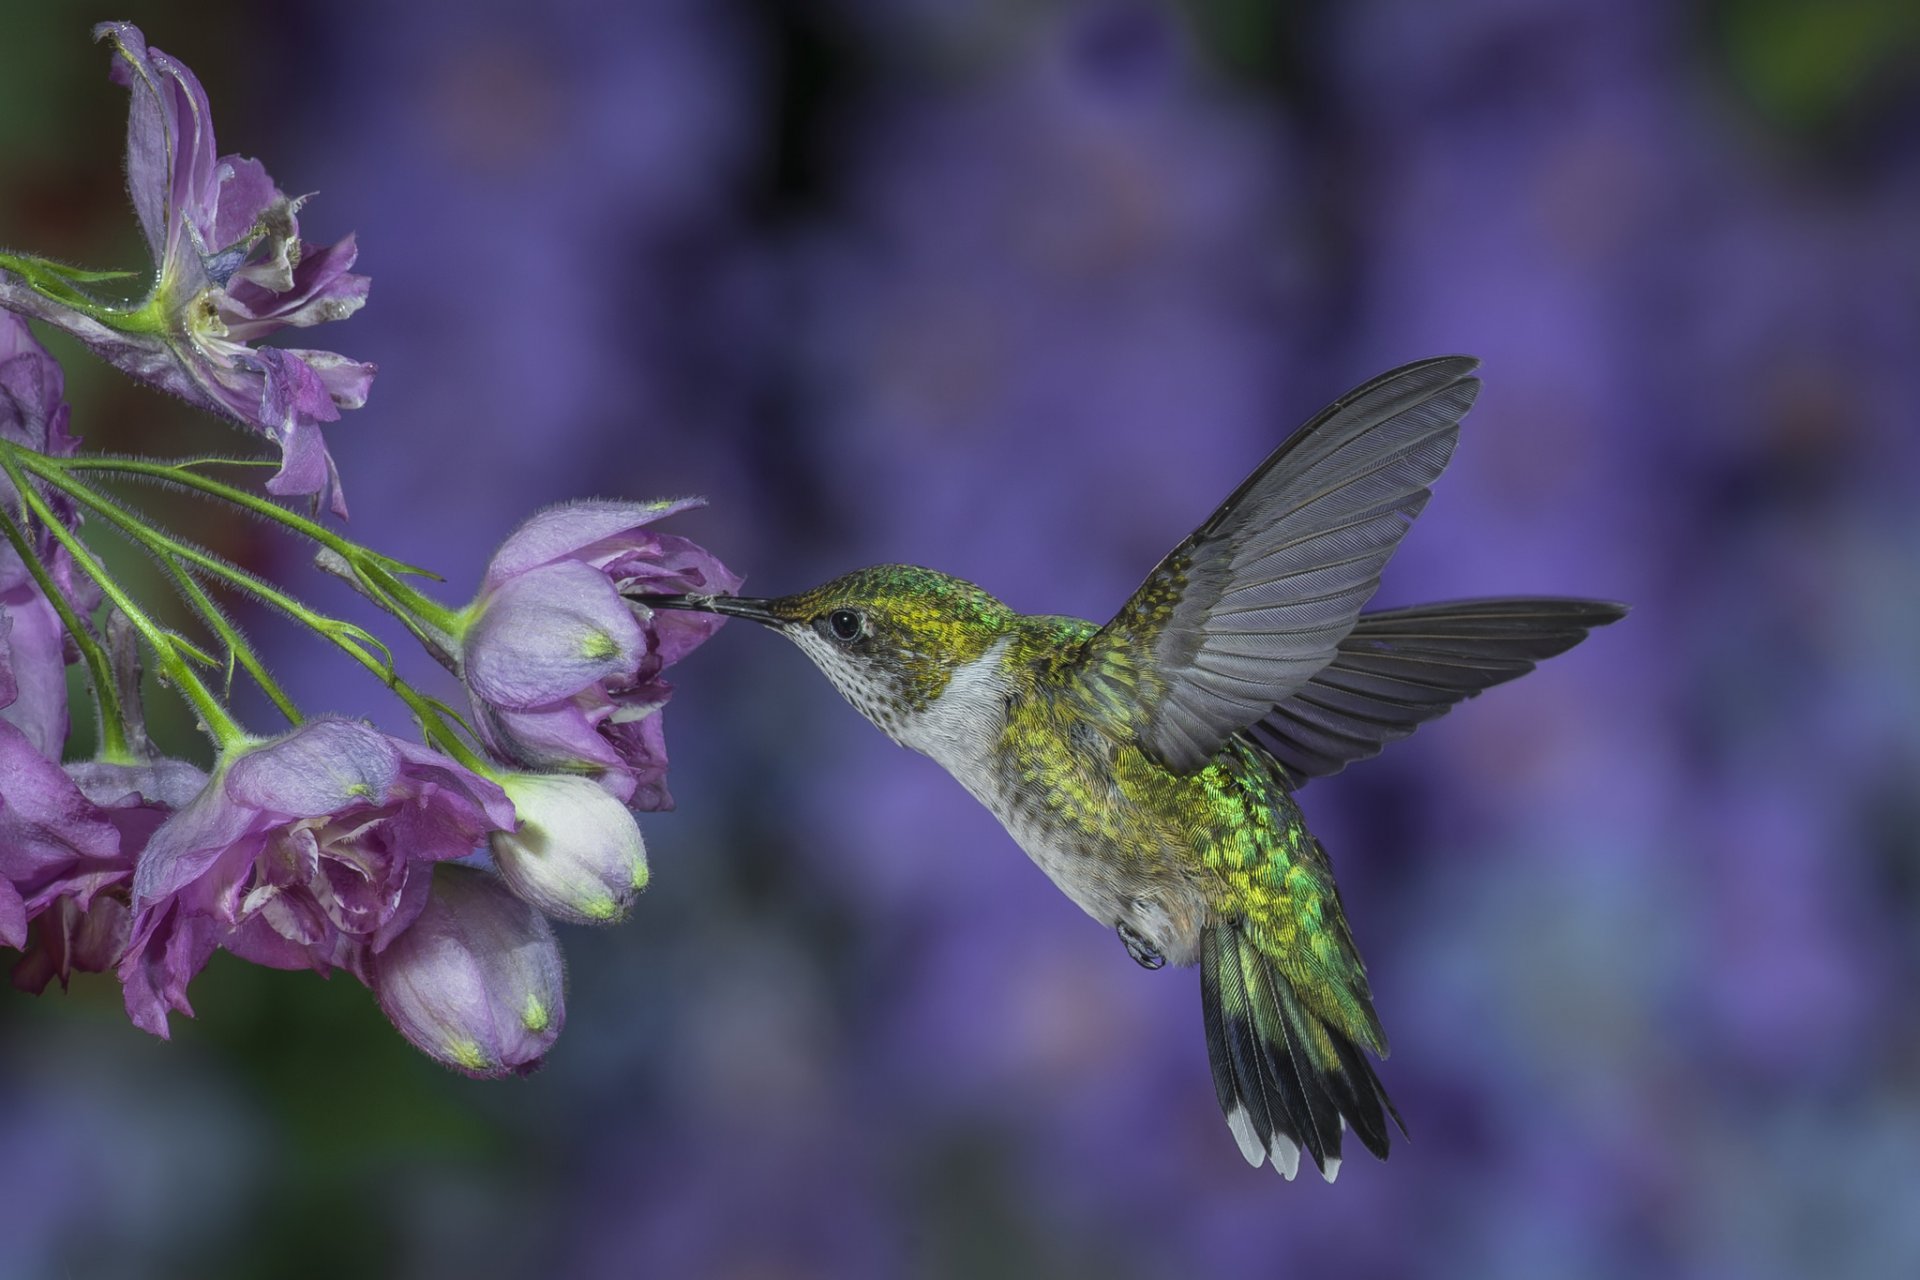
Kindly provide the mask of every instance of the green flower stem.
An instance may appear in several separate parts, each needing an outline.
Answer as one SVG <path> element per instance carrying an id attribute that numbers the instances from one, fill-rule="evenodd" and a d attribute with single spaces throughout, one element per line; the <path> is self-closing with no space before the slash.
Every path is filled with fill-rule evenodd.
<path id="1" fill-rule="evenodd" d="M 148 616 L 117 583 L 85 544 L 63 525 L 26 476 L 27 469 L 42 474 L 30 461 L 41 456 L 9 444 L 0 447 L 0 468 L 4 469 L 34 516 L 40 520 L 112 602 L 139 631 L 153 653 L 163 680 L 173 685 L 194 708 L 204 729 L 222 752 L 249 737 L 181 655 L 171 636 Z M 110 686 L 110 672 L 106 680 L 96 679 L 97 693 Z M 61 488 L 71 490 L 56 477 L 44 477 Z M 62 599 L 57 590 L 48 594 L 51 601 Z"/>
<path id="2" fill-rule="evenodd" d="M 263 579 L 208 552 L 147 525 L 82 482 L 64 473 L 55 460 L 22 451 L 25 466 L 124 532 L 130 538 L 162 558 L 187 562 L 208 576 L 252 596 L 326 638 L 374 674 L 409 706 L 432 742 L 468 768 L 483 770 L 487 765 L 456 732 L 432 701 L 396 675 L 389 656 L 377 656 L 372 650 L 380 644 L 356 625 L 317 613 L 296 598 Z"/>
<path id="3" fill-rule="evenodd" d="M 317 613 L 270 582 L 217 556 L 147 524 L 82 482 L 64 474 L 64 468 L 42 455 L 29 454 L 22 460 L 28 469 L 123 531 L 130 539 L 154 553 L 186 561 L 271 606 L 327 638 L 337 641 L 345 630 L 360 630 L 347 623 Z"/>
<path id="4" fill-rule="evenodd" d="M 163 558 L 165 566 L 174 578 L 182 595 L 221 640 L 228 654 L 227 666 L 229 686 L 233 664 L 237 661 L 274 704 L 291 725 L 299 726 L 305 719 L 281 686 L 273 678 L 245 638 L 225 616 L 200 584 L 175 557 L 169 555 Z"/>
<path id="5" fill-rule="evenodd" d="M 37 553 L 21 524 L 15 521 L 4 505 L 0 505 L 0 529 L 27 569 L 43 596 L 48 600 L 82 656 L 94 690 L 99 720 L 99 759 L 127 765 L 136 761 L 126 730 L 110 660 L 104 648 L 68 602 Z"/>
<path id="6" fill-rule="evenodd" d="M 377 602 L 417 633 L 420 622 L 446 635 L 458 634 L 461 624 L 460 614 L 405 583 L 395 571 L 408 567 L 348 540 L 321 523 L 247 491 L 201 475 L 191 469 L 198 461 L 181 464 L 163 463 L 143 459 L 102 455 L 48 460 L 55 465 L 68 470 L 98 470 L 180 485 L 239 507 L 278 524 L 341 555 L 372 588 Z"/>
<path id="7" fill-rule="evenodd" d="M 89 271 L 31 255 L 16 254 L 0 250 L 0 268 L 12 272 L 38 294 L 121 332 L 158 333 L 166 331 L 167 317 L 156 296 L 134 305 L 119 306 L 103 303 L 76 285 L 128 278 L 136 273 L 116 271 Z"/>

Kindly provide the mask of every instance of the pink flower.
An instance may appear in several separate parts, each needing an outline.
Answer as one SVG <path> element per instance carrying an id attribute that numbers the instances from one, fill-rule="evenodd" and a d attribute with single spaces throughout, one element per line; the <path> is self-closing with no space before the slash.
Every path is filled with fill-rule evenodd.
<path id="1" fill-rule="evenodd" d="M 205 780 L 200 771 L 180 761 L 160 760 L 141 765 L 86 763 L 62 767 L 47 759 L 17 727 L 0 720 L 0 944 L 26 952 L 13 971 L 14 985 L 37 993 L 56 977 L 64 986 L 72 969 L 103 971 L 116 962 L 127 938 L 127 893 L 138 854 L 165 817 L 194 794 Z"/>
<path id="2" fill-rule="evenodd" d="M 543 511 L 522 524 L 495 552 L 461 638 L 460 667 L 487 747 L 503 760 L 531 769 L 594 773 L 609 793 L 639 809 L 671 807 L 664 781 L 667 762 L 659 710 L 672 691 L 659 674 L 713 634 L 721 619 L 697 613 L 654 614 L 625 600 L 623 592 L 733 592 L 741 581 L 707 552 L 685 539 L 650 530 L 653 521 L 700 504 L 697 498 L 649 504 L 601 501 L 565 505 Z"/>
<path id="3" fill-rule="evenodd" d="M 138 1026 L 165 1037 L 169 1009 L 191 1014 L 185 987 L 218 946 L 254 962 L 280 968 L 344 969 L 366 982 L 369 959 L 408 927 L 425 907 L 432 863 L 467 856 L 492 832 L 514 827 L 513 809 L 499 787 L 427 748 L 388 736 L 360 722 L 318 718 L 279 738 L 233 750 L 220 760 L 207 787 L 154 833 L 139 862 L 133 886 L 132 940 L 119 968 L 129 1015 Z"/>
<path id="4" fill-rule="evenodd" d="M 155 829 L 174 811 L 189 801 L 205 783 L 205 773 L 182 761 L 162 759 L 143 764 L 74 763 L 60 770 L 15 758 L 11 775 L 15 788 L 28 779 L 58 800 L 53 807 L 68 828 L 68 855 L 42 860 L 33 873 L 14 883 L 34 932 L 11 976 L 15 987 L 37 994 L 56 978 L 64 988 L 72 971 L 101 972 L 112 968 L 126 947 L 130 917 L 127 898 L 135 861 Z M 112 830 L 114 839 L 110 847 L 101 824 Z"/>
<path id="5" fill-rule="evenodd" d="M 70 646 L 57 614 L 10 543 L 0 540 L 0 717 L 22 730 L 46 759 L 58 760 L 68 731 L 66 676 Z M 69 410 L 64 400 L 62 370 L 18 316 L 0 311 L 0 438 L 56 457 L 71 455 L 79 443 L 67 433 Z M 99 601 L 91 580 L 76 574 L 70 557 L 45 528 L 23 519 L 23 506 L 8 477 L 0 472 L 0 505 L 19 526 L 30 527 L 35 554 L 81 613 L 88 613 Z M 77 520 L 68 503 L 49 498 L 56 512 L 70 524 Z"/>
<path id="6" fill-rule="evenodd" d="M 532 906 L 511 894 L 496 878 L 476 868 L 450 865 L 434 868 L 427 903 L 409 928 L 371 959 L 371 984 L 383 1011 L 408 1040 L 430 1056 L 469 1075 L 483 1078 L 528 1073 L 537 1066 L 564 1026 L 564 972 L 559 949 L 546 920 Z"/>
<path id="7" fill-rule="evenodd" d="M 352 235 L 325 249 L 301 240 L 297 214 L 306 197 L 291 200 L 277 188 L 258 161 L 237 156 L 217 157 L 208 99 L 192 71 L 146 43 L 138 28 L 120 21 L 97 25 L 94 36 L 115 46 L 112 78 L 130 90 L 127 165 L 129 189 L 156 268 L 152 289 L 146 301 L 128 309 L 106 305 L 81 292 L 76 282 L 88 278 L 47 262 L 18 256 L 0 258 L 0 306 L 36 316 L 72 334 L 122 371 L 267 436 L 282 449 L 282 468 L 266 487 L 281 495 L 314 495 L 344 516 L 345 508 L 319 426 L 364 403 L 375 368 L 328 351 L 255 347 L 255 341 L 287 326 L 306 327 L 347 317 L 364 305 L 369 280 L 350 271 L 358 253 Z"/>

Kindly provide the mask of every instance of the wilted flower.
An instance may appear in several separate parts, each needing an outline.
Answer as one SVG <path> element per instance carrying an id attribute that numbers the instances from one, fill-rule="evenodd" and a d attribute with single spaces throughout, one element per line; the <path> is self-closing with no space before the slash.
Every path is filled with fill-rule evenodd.
<path id="1" fill-rule="evenodd" d="M 384 949 L 371 957 L 372 986 L 383 1011 L 408 1040 L 432 1057 L 467 1074 L 484 1078 L 532 1071 L 564 1025 L 564 972 L 559 949 L 545 918 L 488 874 L 474 867 L 446 865 L 433 869 L 431 893 L 417 919 Z"/>
<path id="2" fill-rule="evenodd" d="M 695 543 L 644 527 L 663 517 L 701 504 L 696 498 L 648 504 L 602 501 L 564 505 L 536 514 L 509 536 L 493 557 L 461 638 L 460 666 L 487 746 L 504 760 L 533 769 L 595 772 L 611 794 L 637 808 L 658 809 L 672 805 L 663 783 L 666 765 L 659 711 L 672 690 L 659 673 L 711 636 L 721 619 L 693 612 L 654 615 L 624 600 L 622 591 L 727 593 L 741 581 Z"/>
<path id="3" fill-rule="evenodd" d="M 282 448 L 282 470 L 266 486 L 276 494 L 316 495 L 344 515 L 334 468 L 319 426 L 364 403 L 375 368 L 331 352 L 249 345 L 280 328 L 317 324 L 349 316 L 365 302 L 368 278 L 349 272 L 358 252 L 351 234 L 327 249 L 300 240 L 297 212 L 304 200 L 285 197 L 257 161 L 236 156 L 217 157 L 208 99 L 193 72 L 147 43 L 134 25 L 112 21 L 95 27 L 95 36 L 114 44 L 113 79 L 130 90 L 127 167 L 130 192 L 156 268 L 152 291 L 144 302 L 128 309 L 104 305 L 82 293 L 74 282 L 87 278 L 38 260 L 15 257 L 0 263 L 0 306 L 32 314 L 66 330 L 123 371 L 268 436 Z"/>
<path id="4" fill-rule="evenodd" d="M 49 887 L 93 874 L 125 879 L 131 865 L 117 863 L 121 844 L 117 830 L 54 762 L 47 760 L 25 734 L 11 724 L 0 720 L 0 944 L 17 949 L 26 946 L 27 924 L 53 895 Z M 101 885 L 84 890 L 89 895 Z"/>
<path id="5" fill-rule="evenodd" d="M 501 789 L 427 748 L 395 739 L 357 721 L 316 719 L 275 740 L 235 748 L 218 762 L 209 785 L 153 834 L 134 881 L 132 941 L 120 968 L 129 1015 L 137 1025 L 165 1037 L 168 1009 L 191 1013 L 184 989 L 218 945 L 256 963 L 281 968 L 345 969 L 365 981 L 368 952 L 378 952 L 419 914 L 429 891 L 425 864 L 468 855 L 491 832 L 513 826 L 513 813 Z"/>
<path id="6" fill-rule="evenodd" d="M 204 772 L 182 761 L 161 759 L 142 764 L 83 762 L 64 766 L 65 786 L 48 770 L 35 770 L 39 787 L 60 797 L 69 823 L 85 831 L 91 848 L 65 860 L 46 863 L 26 886 L 25 916 L 36 925 L 34 935 L 12 975 L 14 986 L 37 994 L 56 977 L 64 987 L 72 970 L 99 972 L 112 968 L 126 945 L 130 916 L 126 894 L 137 856 L 160 823 L 197 793 L 205 782 Z M 109 855 L 98 826 L 102 821 L 112 828 L 118 843 Z M 84 806 L 74 801 L 73 790 L 84 800 Z"/>
<path id="7" fill-rule="evenodd" d="M 513 892 L 552 918 L 574 923 L 608 923 L 622 919 L 649 878 L 644 845 L 638 826 L 626 806 L 593 781 L 578 776 L 517 774 L 499 780 L 519 816 L 516 830 L 497 832 L 489 839 L 494 865 Z"/>
<path id="8" fill-rule="evenodd" d="M 127 939 L 127 890 L 138 853 L 166 815 L 196 791 L 204 776 L 189 764 L 164 760 L 142 765 L 76 764 L 63 769 L 40 754 L 26 736 L 10 724 L 0 723 L 0 943 L 27 952 L 13 970 L 14 985 L 37 993 L 56 977 L 64 985 L 71 970 L 104 971 L 117 959 Z"/>
<path id="9" fill-rule="evenodd" d="M 14 988 L 37 996 L 56 978 L 65 990 L 72 972 L 105 972 L 113 968 L 127 941 L 130 911 L 123 895 L 101 894 L 89 900 L 61 894 L 35 920 L 35 933 L 11 973 Z"/>

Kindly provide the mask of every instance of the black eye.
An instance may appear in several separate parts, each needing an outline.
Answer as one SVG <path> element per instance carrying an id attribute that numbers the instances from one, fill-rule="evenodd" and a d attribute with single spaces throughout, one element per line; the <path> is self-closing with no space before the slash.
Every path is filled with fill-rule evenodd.
<path id="1" fill-rule="evenodd" d="M 835 639 L 844 642 L 851 642 L 859 638 L 864 628 L 862 616 L 856 610 L 840 609 L 832 612 L 828 618 L 828 626 Z"/>

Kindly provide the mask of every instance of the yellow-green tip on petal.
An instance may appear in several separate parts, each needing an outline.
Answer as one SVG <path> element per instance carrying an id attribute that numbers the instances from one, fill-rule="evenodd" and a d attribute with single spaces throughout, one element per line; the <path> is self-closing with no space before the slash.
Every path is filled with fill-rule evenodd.
<path id="1" fill-rule="evenodd" d="M 515 893 L 552 919 L 580 924 L 608 924 L 624 919 L 636 891 L 647 882 L 644 844 L 634 817 L 625 805 L 589 778 L 555 774 L 506 774 L 499 779 L 520 821 L 516 831 L 494 833 L 489 840 L 495 868 Z"/>
<path id="2" fill-rule="evenodd" d="M 458 1065 L 468 1070 L 478 1072 L 487 1070 L 492 1064 L 478 1043 L 471 1039 L 462 1038 L 450 1041 L 447 1047 L 448 1057 Z"/>
<path id="3" fill-rule="evenodd" d="M 563 961 L 549 925 L 536 909 L 519 899 L 494 874 L 471 866 L 436 865 L 427 902 L 413 923 L 371 958 L 371 984 L 383 1011 L 404 1036 L 435 1059 L 471 1076 L 490 1078 L 533 1071 L 561 1031 L 565 1021 Z"/>

